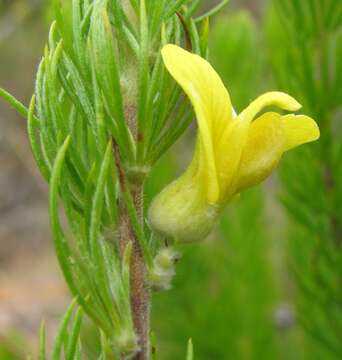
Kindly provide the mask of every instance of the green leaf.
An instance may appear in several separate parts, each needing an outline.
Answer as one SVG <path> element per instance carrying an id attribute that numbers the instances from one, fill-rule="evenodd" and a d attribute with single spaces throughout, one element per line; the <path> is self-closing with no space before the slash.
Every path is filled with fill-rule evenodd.
<path id="1" fill-rule="evenodd" d="M 166 0 L 160 0 L 155 2 L 154 2 L 152 6 L 149 7 L 148 11 L 152 11 L 152 15 L 150 17 L 151 19 L 149 25 L 149 31 L 152 37 L 153 36 L 158 36 L 159 34 L 159 27 L 160 27 L 163 20 L 164 10 L 165 10 Z"/>
<path id="2" fill-rule="evenodd" d="M 195 19 L 196 22 L 199 22 L 203 20 L 208 17 L 210 17 L 218 13 L 222 8 L 228 4 L 229 0 L 222 0 L 221 2 L 207 12 L 203 14 Z"/>
<path id="3" fill-rule="evenodd" d="M 108 346 L 105 334 L 101 331 L 100 330 L 100 334 L 101 352 L 100 359 L 98 360 L 107 360 L 107 352 Z"/>
<path id="4" fill-rule="evenodd" d="M 27 118 L 28 114 L 28 110 L 26 106 L 24 105 L 18 100 L 4 89 L 0 88 L 0 97 L 4 100 L 14 109 L 22 116 L 25 118 Z"/>
<path id="5" fill-rule="evenodd" d="M 192 360 L 194 359 L 193 346 L 192 339 L 189 339 L 187 349 L 187 355 L 186 360 Z"/>
<path id="6" fill-rule="evenodd" d="M 68 337 L 67 331 L 68 329 L 68 325 L 73 313 L 74 308 L 77 302 L 76 299 L 74 299 L 68 309 L 59 325 L 57 335 L 55 340 L 54 343 L 52 351 L 52 357 L 51 355 L 52 360 L 60 360 L 60 359 L 62 352 L 62 348 L 64 340 Z"/>
<path id="7" fill-rule="evenodd" d="M 148 59 L 149 43 L 148 22 L 145 3 L 145 0 L 140 0 L 140 42 L 139 65 L 139 73 L 138 86 L 139 90 L 138 101 L 138 129 L 137 158 L 139 164 L 143 164 L 146 149 L 145 145 L 146 141 L 147 133 L 151 132 L 152 123 L 152 119 L 146 115 L 148 95 L 149 75 L 149 64 Z"/>
<path id="8" fill-rule="evenodd" d="M 38 356 L 38 360 L 46 360 L 46 334 L 45 323 L 43 320 L 41 323 L 39 337 L 39 347 Z"/>
<path id="9" fill-rule="evenodd" d="M 108 313 L 112 314 L 111 318 L 116 317 L 113 313 L 113 306 L 109 288 L 109 280 L 107 275 L 105 262 L 101 250 L 101 243 L 103 240 L 101 232 L 101 222 L 103 209 L 105 202 L 105 189 L 109 171 L 112 152 L 112 144 L 110 140 L 107 146 L 96 183 L 90 216 L 89 235 L 89 240 L 91 256 L 95 266 L 96 275 L 96 281 L 100 291 L 101 296 Z"/>
<path id="10" fill-rule="evenodd" d="M 106 108 L 109 112 L 111 125 L 114 130 L 113 135 L 116 141 L 120 145 L 121 155 L 128 157 L 132 161 L 134 157 L 134 146 L 131 135 L 126 123 L 124 114 L 123 103 L 118 65 L 119 57 L 115 50 L 114 44 L 115 44 L 106 8 L 108 1 L 104 0 L 97 0 L 95 3 L 91 22 L 90 35 L 92 56 L 95 66 L 97 79 L 105 101 Z"/>
<path id="11" fill-rule="evenodd" d="M 89 240 L 93 253 L 98 245 L 99 240 L 101 227 L 101 220 L 104 203 L 105 203 L 104 198 L 105 189 L 107 176 L 108 176 L 108 171 L 110 167 L 110 163 L 112 152 L 112 145 L 111 140 L 107 146 L 106 150 L 100 170 L 98 179 L 97 180 L 95 190 L 90 217 L 90 238 Z"/>
<path id="12" fill-rule="evenodd" d="M 74 360 L 77 350 L 77 348 L 79 344 L 80 337 L 80 333 L 82 321 L 83 312 L 81 308 L 79 308 L 76 313 L 73 326 L 69 336 L 69 340 L 67 349 L 66 354 L 66 360 Z"/>
<path id="13" fill-rule="evenodd" d="M 63 0 L 52 0 L 53 2 L 54 12 L 59 31 L 68 52 L 70 56 L 74 56 L 73 46 L 72 17 L 72 2 Z"/>
<path id="14" fill-rule="evenodd" d="M 126 185 L 126 189 L 122 189 L 125 203 L 128 214 L 135 234 L 143 253 L 144 258 L 148 267 L 152 267 L 153 263 L 152 255 L 150 250 L 148 244 L 144 231 L 143 226 L 140 220 L 136 210 L 132 196 L 132 195 Z"/>
<path id="15" fill-rule="evenodd" d="M 77 59 L 80 66 L 80 69 L 84 75 L 90 72 L 87 66 L 85 55 L 85 49 L 86 49 L 82 34 L 82 27 L 81 4 L 81 0 L 72 0 L 72 24 L 73 44 L 77 53 Z"/>
<path id="16" fill-rule="evenodd" d="M 189 7 L 188 11 L 186 13 L 187 18 L 189 18 L 195 14 L 202 4 L 202 0 L 193 0 L 190 6 Z"/>
<path id="17" fill-rule="evenodd" d="M 166 11 L 166 19 L 171 16 L 175 14 L 178 10 L 179 12 L 180 7 L 185 4 L 188 0 L 177 0 L 173 2 L 169 2 L 169 6 L 167 10 Z"/>
<path id="18" fill-rule="evenodd" d="M 35 104 L 35 96 L 33 96 L 30 105 L 28 113 L 27 129 L 33 155 L 40 171 L 46 181 L 49 181 L 51 171 L 50 164 L 46 162 L 40 146 L 37 140 L 37 135 L 36 133 L 39 128 L 36 121 L 34 116 Z"/>
<path id="19" fill-rule="evenodd" d="M 65 140 L 57 155 L 52 171 L 50 180 L 49 203 L 50 222 L 51 226 L 55 249 L 58 260 L 65 279 L 73 294 L 78 297 L 78 300 L 85 309 L 89 309 L 85 301 L 81 295 L 76 285 L 71 267 L 71 252 L 68 244 L 64 236 L 61 224 L 60 225 L 58 210 L 58 201 L 59 187 L 63 166 L 65 162 L 65 158 L 70 142 L 70 135 Z"/>
<path id="20" fill-rule="evenodd" d="M 70 87 L 65 87 L 65 90 L 70 94 L 70 90 L 73 93 L 72 98 L 76 98 L 79 105 L 86 117 L 88 124 L 92 130 L 94 135 L 96 136 L 97 129 L 96 129 L 94 105 L 92 104 L 91 99 L 90 91 L 88 88 L 77 67 L 70 57 L 64 52 L 63 61 L 66 69 L 70 76 L 71 83 Z"/>

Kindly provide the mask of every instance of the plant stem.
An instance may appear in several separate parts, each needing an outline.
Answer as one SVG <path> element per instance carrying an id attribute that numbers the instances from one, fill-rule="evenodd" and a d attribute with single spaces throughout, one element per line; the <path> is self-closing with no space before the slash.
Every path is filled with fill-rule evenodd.
<path id="1" fill-rule="evenodd" d="M 142 250 L 139 241 L 134 232 L 132 224 L 125 205 L 121 203 L 120 210 L 120 250 L 122 255 L 128 242 L 132 242 L 132 251 L 130 269 L 130 287 L 131 305 L 135 330 L 139 340 L 140 351 L 134 356 L 133 360 L 149 360 L 150 356 L 150 346 L 149 342 L 150 328 L 150 292 L 146 282 L 146 265 L 144 259 Z M 133 185 L 135 190 L 130 189 L 125 172 L 122 167 L 119 154 L 119 150 L 114 142 L 113 150 L 117 169 L 119 172 L 119 180 L 122 191 L 131 191 L 135 208 L 142 225 L 144 220 L 143 202 L 144 184 L 143 180 Z M 127 120 L 127 124 L 137 141 L 137 134 L 136 111 L 135 107 L 126 105 L 125 116 Z"/>
<path id="2" fill-rule="evenodd" d="M 120 247 L 122 252 L 129 241 L 132 241 L 132 252 L 130 272 L 131 274 L 131 303 L 135 330 L 139 339 L 140 351 L 132 360 L 149 360 L 149 339 L 150 317 L 150 293 L 146 283 L 146 268 L 141 247 L 133 231 L 127 211 L 121 206 L 120 237 Z M 143 186 L 141 186 L 133 192 L 134 203 L 140 219 L 143 221 Z"/>

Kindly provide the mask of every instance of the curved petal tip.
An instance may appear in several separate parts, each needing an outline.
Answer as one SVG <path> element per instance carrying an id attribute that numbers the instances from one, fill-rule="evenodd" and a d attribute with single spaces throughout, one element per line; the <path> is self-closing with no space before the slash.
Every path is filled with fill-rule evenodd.
<path id="1" fill-rule="evenodd" d="M 283 123 L 283 127 L 285 132 L 286 138 L 285 151 L 286 151 L 303 144 L 315 141 L 320 138 L 320 130 L 316 122 L 311 118 L 305 115 L 295 115 L 291 114 L 282 117 Z"/>

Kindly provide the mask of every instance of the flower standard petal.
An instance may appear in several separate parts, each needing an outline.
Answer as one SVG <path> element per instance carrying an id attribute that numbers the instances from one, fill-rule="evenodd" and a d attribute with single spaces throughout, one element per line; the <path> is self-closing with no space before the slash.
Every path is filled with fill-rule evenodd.
<path id="1" fill-rule="evenodd" d="M 232 121 L 232 109 L 229 95 L 218 75 L 207 61 L 197 55 L 192 54 L 174 45 L 166 45 L 162 50 L 163 58 L 165 65 L 172 76 L 179 84 L 188 96 L 194 108 L 196 114 L 199 130 L 199 138 L 201 150 L 198 157 L 198 161 L 203 162 L 203 169 L 206 171 L 200 171 L 205 177 L 208 193 L 207 195 L 209 203 L 216 203 L 220 193 L 217 177 L 215 149 L 215 145 L 219 140 L 228 124 Z"/>

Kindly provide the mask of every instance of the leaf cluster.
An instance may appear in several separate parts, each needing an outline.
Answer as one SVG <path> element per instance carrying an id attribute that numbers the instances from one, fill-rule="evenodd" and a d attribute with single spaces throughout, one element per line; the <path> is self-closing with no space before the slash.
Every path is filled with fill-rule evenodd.
<path id="1" fill-rule="evenodd" d="M 342 5 L 340 1 L 292 1 L 273 0 L 276 12 L 271 15 L 268 24 L 268 37 L 275 76 L 278 83 L 283 89 L 296 95 L 321 128 L 321 138 L 318 143 L 298 150 L 293 154 L 288 156 L 282 169 L 282 182 L 284 190 L 282 197 L 283 203 L 296 224 L 290 233 L 290 260 L 298 288 L 298 316 L 304 328 L 328 358 L 340 358 L 342 354 L 341 340 L 342 322 L 341 306 L 342 302 L 341 283 L 342 267 L 341 244 L 342 227 L 341 206 L 341 180 L 342 176 L 341 149 L 341 129 L 339 115 L 342 104 L 341 80 L 342 76 L 341 60 L 342 56 Z"/>
<path id="2" fill-rule="evenodd" d="M 140 219 L 133 198 L 135 188 L 142 185 L 150 169 L 188 127 L 193 116 L 180 89 L 167 73 L 162 61 L 160 49 L 167 43 L 174 43 L 206 56 L 208 24 L 205 20 L 200 31 L 197 24 L 220 9 L 227 1 L 197 18 L 192 17 L 200 8 L 202 1 L 179 0 L 171 3 L 165 0 L 113 0 L 53 0 L 55 17 L 37 74 L 35 92 L 28 109 L 5 90 L 0 89 L 0 96 L 27 119 L 27 127 L 33 154 L 40 171 L 49 184 L 50 196 L 50 220 L 57 257 L 68 286 L 84 311 L 102 331 L 116 357 L 129 358 L 139 350 L 132 318 L 130 299 L 130 265 L 132 246 L 130 242 L 123 248 L 119 247 L 118 228 L 123 211 L 128 214 L 134 234 L 142 249 L 147 268 L 151 267 L 154 250 L 147 241 L 148 230 Z M 59 199 L 63 204 L 64 213 L 60 212 Z"/>

